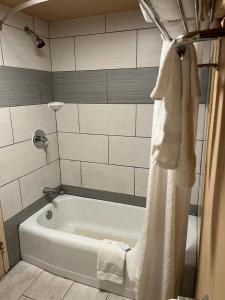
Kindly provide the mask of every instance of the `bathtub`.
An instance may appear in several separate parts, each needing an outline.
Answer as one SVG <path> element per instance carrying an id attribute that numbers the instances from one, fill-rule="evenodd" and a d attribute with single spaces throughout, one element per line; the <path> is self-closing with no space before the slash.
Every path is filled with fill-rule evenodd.
<path id="1" fill-rule="evenodd" d="M 107 282 L 98 282 L 96 275 L 97 251 L 102 239 L 107 238 L 107 239 L 122 240 L 133 246 L 139 238 L 141 229 L 143 224 L 145 208 L 80 197 L 68 195 L 63 195 L 56 198 L 50 203 L 19 225 L 19 229 L 21 253 L 22 259 L 57 275 L 82 283 L 127 297 L 134 298 L 132 288 L 132 284 L 129 280 L 126 269 L 124 284 L 118 285 Z M 46 214 L 52 218 L 46 218 Z"/>

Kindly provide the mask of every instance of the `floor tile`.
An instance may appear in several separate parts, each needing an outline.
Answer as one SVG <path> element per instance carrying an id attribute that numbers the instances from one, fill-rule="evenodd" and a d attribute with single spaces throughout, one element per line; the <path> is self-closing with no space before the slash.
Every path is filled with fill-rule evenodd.
<path id="1" fill-rule="evenodd" d="M 106 300 L 107 298 L 108 293 L 103 291 L 101 291 L 95 288 L 81 284 L 77 283 L 74 283 L 66 295 L 63 299 L 64 300 L 72 300 L 76 299 L 83 300 Z"/>
<path id="2" fill-rule="evenodd" d="M 132 300 L 129 298 L 127 298 L 113 294 L 110 293 L 107 299 L 108 300 Z"/>
<path id="3" fill-rule="evenodd" d="M 72 281 L 49 273 L 44 271 L 41 275 L 29 288 L 24 294 L 24 295 L 36 300 L 61 300 L 66 293 L 70 287 L 72 283 Z"/>
<path id="4" fill-rule="evenodd" d="M 0 283 L 0 300 L 15 300 L 19 298 L 24 292 L 40 274 L 42 270 L 34 266 L 23 261 L 21 261 L 16 265 Z"/>
<path id="5" fill-rule="evenodd" d="M 18 300 L 30 300 L 32 299 L 25 296 L 21 296 Z"/>

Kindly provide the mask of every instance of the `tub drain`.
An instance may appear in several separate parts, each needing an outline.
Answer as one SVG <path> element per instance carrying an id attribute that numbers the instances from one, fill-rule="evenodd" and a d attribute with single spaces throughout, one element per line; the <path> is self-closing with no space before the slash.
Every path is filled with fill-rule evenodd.
<path id="1" fill-rule="evenodd" d="M 49 221 L 51 219 L 53 214 L 51 210 L 48 210 L 46 213 L 46 217 Z"/>

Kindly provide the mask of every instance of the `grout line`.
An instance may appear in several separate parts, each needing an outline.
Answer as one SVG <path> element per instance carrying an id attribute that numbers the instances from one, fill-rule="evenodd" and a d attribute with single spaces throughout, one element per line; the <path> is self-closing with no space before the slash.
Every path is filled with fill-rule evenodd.
<path id="1" fill-rule="evenodd" d="M 51 41 L 49 38 L 49 43 L 50 57 L 50 63 L 51 67 L 50 65 L 51 69 L 51 74 L 53 71 L 53 65 L 52 54 L 52 50 Z"/>
<path id="2" fill-rule="evenodd" d="M 13 125 L 11 112 L 11 108 L 9 106 L 9 112 L 10 118 L 11 128 L 12 132 L 13 144 L 15 144 L 15 140 L 14 133 Z M 7 146 L 2 146 L 5 147 Z M 11 143 L 10 145 L 12 145 Z M 1 146 L 0 148 L 2 148 Z"/>
<path id="3" fill-rule="evenodd" d="M 76 52 L 76 39 L 74 36 L 73 40 L 74 52 L 74 71 L 76 71 L 77 67 Z"/>
<path id="4" fill-rule="evenodd" d="M 126 165 L 116 164 L 104 162 L 86 161 L 74 160 L 65 158 L 61 158 L 61 160 L 64 160 L 74 162 L 88 163 L 93 164 L 97 164 L 109 166 L 115 166 L 122 167 L 133 168 L 142 169 L 149 170 L 149 168 L 145 167 L 136 166 L 130 165 Z"/>
<path id="5" fill-rule="evenodd" d="M 83 180 L 82 167 L 82 162 L 80 161 L 79 160 L 80 164 L 80 173 L 81 183 L 81 187 L 83 187 Z"/>
<path id="6" fill-rule="evenodd" d="M 39 170 L 52 164 L 60 160 L 59 159 L 58 157 L 57 159 L 47 164 L 45 164 L 38 168 L 21 176 L 19 176 L 19 177 L 12 180 L 2 185 L 0 185 L 0 189 L 1 188 L 13 182 L 29 175 Z"/>
<path id="7" fill-rule="evenodd" d="M 71 284 L 69 287 L 62 298 L 62 300 L 66 298 L 65 297 L 68 293 L 72 286 L 75 282 L 73 280 Z M 60 277 L 61 277 L 61 276 L 60 275 Z"/>
<path id="8" fill-rule="evenodd" d="M 110 164 L 110 159 L 109 154 L 110 156 L 109 151 L 109 147 L 110 139 L 108 135 L 108 164 Z"/>
<path id="9" fill-rule="evenodd" d="M 105 33 L 107 33 L 107 19 L 106 15 L 104 15 L 105 19 Z"/>
<path id="10" fill-rule="evenodd" d="M 29 299 L 34 300 L 35 300 L 35 299 L 23 294 L 22 296 L 23 296 Z M 20 300 L 20 299 L 21 298 L 17 299 Z"/>
<path id="11" fill-rule="evenodd" d="M 136 68 L 137 68 L 138 54 L 138 30 L 136 30 Z"/>
<path id="12" fill-rule="evenodd" d="M 26 291 L 30 290 L 29 289 L 38 278 L 40 278 L 40 277 L 44 272 L 44 271 L 42 268 L 40 273 L 30 284 L 24 291 L 22 295 L 23 295 L 27 296 L 25 295 Z"/>
<path id="13" fill-rule="evenodd" d="M 59 134 L 58 129 L 57 116 L 57 112 L 55 112 L 55 118 L 56 126 L 56 130 L 57 146 L 58 150 L 59 166 L 60 178 L 60 182 L 62 185 L 62 180 L 61 165 L 60 153 L 59 146 Z"/>
<path id="14" fill-rule="evenodd" d="M 1 54 L 3 65 L 4 66 L 5 65 L 4 60 L 3 50 L 2 41 L 2 35 L 0 35 L 0 44 Z"/>
<path id="15" fill-rule="evenodd" d="M 116 137 L 133 138 L 147 139 L 151 139 L 151 137 L 143 136 L 137 136 L 133 135 L 127 136 L 129 135 L 110 134 L 96 133 L 92 133 L 82 132 L 78 133 L 80 132 L 67 132 L 59 131 L 60 134 L 65 134 L 65 135 L 69 134 L 80 135 L 97 136 Z"/>
<path id="16" fill-rule="evenodd" d="M 135 137 L 137 137 L 137 110 L 138 108 L 136 103 L 135 108 Z M 152 137 L 147 137 L 150 138 Z"/>
<path id="17" fill-rule="evenodd" d="M 20 179 L 19 178 L 16 180 L 14 181 L 18 181 L 19 188 L 20 192 L 20 200 L 22 208 L 23 211 L 24 208 L 22 199 L 22 195 L 21 186 Z"/>
<path id="18" fill-rule="evenodd" d="M 80 111 L 79 104 L 75 104 L 77 105 L 77 111 L 78 125 L 78 130 L 79 130 L 78 134 L 81 134 L 80 125 Z M 61 133 L 63 132 L 58 131 Z"/>
<path id="19" fill-rule="evenodd" d="M 27 142 L 31 140 L 30 138 L 25 140 L 24 140 L 12 143 L 13 144 L 9 144 L 4 146 L 0 146 L 0 149 L 8 147 L 19 144 Z M 58 132 L 55 131 L 53 132 L 47 133 L 46 136 L 53 135 L 51 134 L 55 134 Z"/>
<path id="20" fill-rule="evenodd" d="M 50 39 L 58 39 L 63 38 L 78 37 L 89 36 L 102 35 L 114 33 L 133 32 L 131 31 L 142 30 L 146 30 L 153 29 L 157 28 L 154 26 L 154 27 L 152 26 L 148 26 L 150 27 L 145 27 L 130 29 L 119 30 L 111 31 L 100 32 L 94 33 L 78 34 L 72 35 L 60 36 L 54 37 L 50 37 Z"/>

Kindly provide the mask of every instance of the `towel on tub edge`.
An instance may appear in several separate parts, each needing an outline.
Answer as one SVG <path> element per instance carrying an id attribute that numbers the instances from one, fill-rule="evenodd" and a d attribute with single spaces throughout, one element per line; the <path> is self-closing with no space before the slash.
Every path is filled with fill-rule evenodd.
<path id="1" fill-rule="evenodd" d="M 130 251 L 130 249 L 129 245 L 125 244 L 125 243 L 108 240 L 107 241 L 106 239 L 102 241 L 97 253 L 97 279 L 103 281 L 109 281 L 118 284 L 122 284 L 124 280 L 126 254 L 129 249 Z"/>

